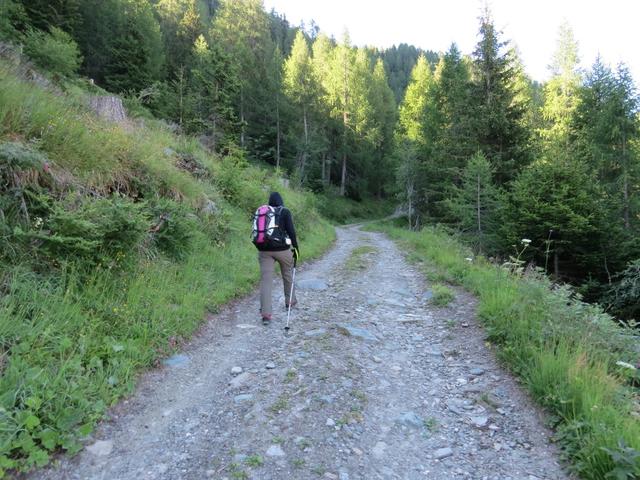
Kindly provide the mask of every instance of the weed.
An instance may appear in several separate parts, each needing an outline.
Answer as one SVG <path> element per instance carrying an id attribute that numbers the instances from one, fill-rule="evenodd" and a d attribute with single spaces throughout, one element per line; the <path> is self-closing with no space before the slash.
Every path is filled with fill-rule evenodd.
<path id="1" fill-rule="evenodd" d="M 280 445 L 282 445 L 285 443 L 285 439 L 283 437 L 279 436 L 274 436 L 272 439 L 272 443 Z"/>
<path id="2" fill-rule="evenodd" d="M 295 458 L 297 459 L 292 460 L 292 464 L 294 468 L 298 469 L 302 468 L 305 464 L 305 460 L 300 458 Z"/>
<path id="3" fill-rule="evenodd" d="M 427 430 L 428 431 L 432 433 L 437 431 L 438 427 L 438 423 L 436 418 L 434 417 L 430 417 L 424 420 L 424 426 Z"/>
<path id="4" fill-rule="evenodd" d="M 293 382 L 297 377 L 297 371 L 294 369 L 290 369 L 285 373 L 285 377 L 284 381 L 287 383 Z"/>
<path id="5" fill-rule="evenodd" d="M 432 289 L 433 295 L 431 299 L 431 303 L 435 305 L 440 307 L 444 307 L 451 303 L 455 297 L 453 290 L 446 286 L 442 284 L 433 284 Z"/>
<path id="6" fill-rule="evenodd" d="M 257 455 L 252 455 L 250 456 L 249 456 L 244 460 L 246 465 L 247 465 L 254 468 L 262 466 L 264 464 L 264 460 L 261 456 Z"/>
<path id="7" fill-rule="evenodd" d="M 277 414 L 287 409 L 289 404 L 288 401 L 287 397 L 283 395 L 281 395 L 275 403 L 271 405 L 270 410 L 272 413 Z"/>

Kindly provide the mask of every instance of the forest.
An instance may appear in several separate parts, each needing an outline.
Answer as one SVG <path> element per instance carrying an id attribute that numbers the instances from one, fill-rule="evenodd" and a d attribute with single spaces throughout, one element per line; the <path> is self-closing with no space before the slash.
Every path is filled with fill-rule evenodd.
<path id="1" fill-rule="evenodd" d="M 81 82 L 90 81 L 89 88 L 123 95 L 130 116 L 164 119 L 176 132 L 197 137 L 212 151 L 227 152 L 239 146 L 253 161 L 275 166 L 295 183 L 318 193 L 345 196 L 360 202 L 382 197 L 402 203 L 411 229 L 434 223 L 462 236 L 479 252 L 501 261 L 526 263 L 543 269 L 556 280 L 573 284 L 577 295 L 598 302 L 626 321 L 637 317 L 640 294 L 640 144 L 639 98 L 634 80 L 624 63 L 613 67 L 600 57 L 588 68 L 580 64 L 579 48 L 568 23 L 559 28 L 556 51 L 549 54 L 551 78 L 542 85 L 528 78 L 515 47 L 497 29 L 488 9 L 480 14 L 477 44 L 473 52 L 461 52 L 454 43 L 446 52 L 435 53 L 404 44 L 383 50 L 352 45 L 347 32 L 339 39 L 327 37 L 316 24 L 296 26 L 275 11 L 267 12 L 259 0 L 5 0 L 0 8 L 0 38 L 20 44 L 33 62 L 57 76 Z"/>
<path id="2" fill-rule="evenodd" d="M 406 206 L 411 228 L 437 223 L 460 232 L 481 252 L 504 260 L 512 256 L 534 263 L 559 280 L 571 282 L 586 299 L 600 302 L 627 320 L 637 315 L 640 281 L 640 219 L 639 102 L 635 83 L 624 63 L 613 68 L 600 58 L 588 69 L 580 65 L 579 48 L 567 23 L 559 30 L 556 51 L 549 54 L 551 78 L 542 85 L 528 78 L 514 46 L 497 30 L 488 10 L 479 19 L 478 42 L 473 52 L 463 53 L 454 45 L 440 55 L 404 44 L 384 50 L 353 46 L 347 33 L 339 40 L 325 36 L 317 25 L 294 26 L 275 11 L 267 12 L 259 1 L 147 0 L 4 1 L 0 34 L 6 39 L 19 41 L 36 63 L 62 77 L 86 76 L 102 89 L 125 96 L 130 114 L 164 119 L 184 134 L 198 136 L 211 150 L 222 151 L 236 144 L 255 160 L 285 170 L 298 183 L 314 191 L 348 196 L 359 201 L 373 197 L 401 200 Z"/>

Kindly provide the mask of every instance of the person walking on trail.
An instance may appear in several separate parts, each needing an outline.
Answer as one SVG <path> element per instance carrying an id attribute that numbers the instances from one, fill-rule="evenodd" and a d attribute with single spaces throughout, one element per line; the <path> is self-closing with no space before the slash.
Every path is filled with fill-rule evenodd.
<path id="1" fill-rule="evenodd" d="M 272 317 L 272 292 L 274 267 L 276 261 L 280 266 L 283 282 L 286 309 L 297 304 L 294 287 L 292 285 L 292 274 L 299 255 L 298 243 L 291 213 L 284 205 L 282 197 L 278 192 L 271 192 L 267 205 L 258 208 L 254 217 L 254 226 L 253 241 L 259 251 L 258 256 L 261 274 L 260 289 L 260 311 L 263 323 L 268 324 Z"/>

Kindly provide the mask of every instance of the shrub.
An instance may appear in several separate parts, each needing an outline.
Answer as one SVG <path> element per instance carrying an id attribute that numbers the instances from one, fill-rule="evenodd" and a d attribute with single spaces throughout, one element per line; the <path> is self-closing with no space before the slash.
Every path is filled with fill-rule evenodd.
<path id="1" fill-rule="evenodd" d="M 630 263 L 625 270 L 618 275 L 617 280 L 610 289 L 607 296 L 607 302 L 614 312 L 623 318 L 630 319 L 640 320 L 640 259 Z"/>
<path id="2" fill-rule="evenodd" d="M 73 76 L 77 71 L 81 64 L 82 60 L 78 46 L 71 36 L 59 28 L 53 27 L 49 33 L 35 30 L 33 30 L 27 33 L 24 40 L 25 46 L 25 53 L 39 66 L 51 72 L 66 76 Z"/>
<path id="3" fill-rule="evenodd" d="M 122 262 L 125 258 L 136 251 L 147 229 L 148 221 L 139 204 L 117 197 L 111 198 L 81 199 L 77 205 L 69 198 L 66 207 L 54 202 L 51 206 L 51 211 L 48 217 L 42 219 L 42 224 L 35 224 L 32 230 L 23 231 L 19 227 L 14 230 L 17 237 L 38 247 L 38 252 L 54 264 L 58 265 L 67 260 L 81 260 L 89 264 L 104 263 L 111 267 Z"/>
<path id="4" fill-rule="evenodd" d="M 150 233 L 150 237 L 153 244 L 158 250 L 171 257 L 178 260 L 183 259 L 190 250 L 193 233 L 196 229 L 197 217 L 188 209 L 183 205 L 171 200 L 161 199 L 150 207 L 154 220 L 154 224 L 151 228 Z"/>

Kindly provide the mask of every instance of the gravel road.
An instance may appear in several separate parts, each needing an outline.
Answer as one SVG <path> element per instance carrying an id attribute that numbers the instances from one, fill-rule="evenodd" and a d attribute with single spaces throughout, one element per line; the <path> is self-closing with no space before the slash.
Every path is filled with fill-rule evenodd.
<path id="1" fill-rule="evenodd" d="M 323 259 L 300 268 L 297 275 L 299 306 L 293 311 L 291 335 L 285 337 L 283 329 L 286 314 L 280 284 L 277 288 L 279 311 L 268 328 L 259 323 L 258 298 L 255 294 L 225 308 L 220 314 L 212 315 L 185 350 L 166 360 L 163 366 L 144 375 L 134 395 L 113 408 L 79 455 L 31 475 L 30 479 L 274 479 L 496 479 L 570 479 L 563 469 L 543 418 L 513 377 L 498 364 L 475 317 L 475 299 L 459 289 L 452 303 L 441 309 L 430 304 L 430 286 L 418 269 L 404 260 L 398 248 L 386 236 L 351 227 L 338 229 L 337 244 Z"/>

